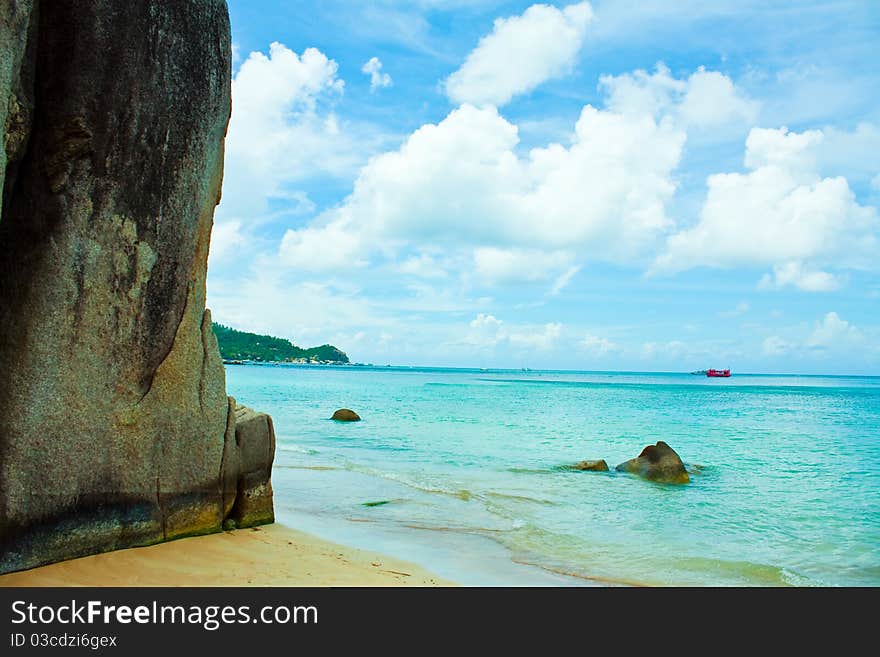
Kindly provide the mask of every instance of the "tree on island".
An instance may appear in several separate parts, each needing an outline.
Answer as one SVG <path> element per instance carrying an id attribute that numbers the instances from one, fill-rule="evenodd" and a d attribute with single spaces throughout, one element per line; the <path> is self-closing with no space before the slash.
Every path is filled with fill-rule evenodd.
<path id="1" fill-rule="evenodd" d="M 286 339 L 241 331 L 216 323 L 212 327 L 217 338 L 222 358 L 226 360 L 246 360 L 270 362 L 281 362 L 310 361 L 340 363 L 349 363 L 349 358 L 344 352 L 329 344 L 305 349 L 297 346 Z"/>

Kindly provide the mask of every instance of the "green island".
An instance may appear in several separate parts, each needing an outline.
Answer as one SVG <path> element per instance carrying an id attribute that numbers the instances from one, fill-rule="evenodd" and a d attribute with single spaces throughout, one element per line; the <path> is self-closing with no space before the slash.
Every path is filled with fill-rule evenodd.
<path id="1" fill-rule="evenodd" d="M 289 340 L 276 337 L 245 332 L 216 323 L 212 326 L 218 341 L 221 356 L 226 363 L 233 363 L 245 361 L 332 364 L 349 364 L 349 358 L 343 351 L 329 344 L 305 349 L 292 344 Z"/>

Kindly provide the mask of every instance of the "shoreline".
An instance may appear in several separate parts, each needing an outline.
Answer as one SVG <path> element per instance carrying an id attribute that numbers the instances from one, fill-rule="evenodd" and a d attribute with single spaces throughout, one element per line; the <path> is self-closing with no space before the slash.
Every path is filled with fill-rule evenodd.
<path id="1" fill-rule="evenodd" d="M 299 512 L 280 505 L 276 509 L 276 516 L 283 524 L 300 528 L 312 536 L 338 544 L 376 552 L 407 563 L 413 563 L 442 579 L 467 587 L 584 587 L 643 586 L 643 584 L 622 580 L 584 577 L 515 558 L 508 548 L 489 536 L 452 529 L 445 530 L 409 524 L 396 525 L 351 518 L 345 518 Z"/>
<path id="2" fill-rule="evenodd" d="M 269 525 L 181 539 L 145 547 L 123 549 L 56 563 L 0 576 L 0 587 L 146 587 L 283 586 L 340 587 L 455 586 L 454 582 L 435 575 L 419 565 L 372 551 L 335 543 L 277 522 Z"/>

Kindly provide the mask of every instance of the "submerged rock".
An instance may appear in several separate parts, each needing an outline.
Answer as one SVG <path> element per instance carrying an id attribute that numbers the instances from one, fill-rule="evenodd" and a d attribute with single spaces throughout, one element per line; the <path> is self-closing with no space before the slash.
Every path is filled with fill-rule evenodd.
<path id="1" fill-rule="evenodd" d="M 343 408 L 335 411 L 331 419 L 334 420 L 344 422 L 353 422 L 361 420 L 360 416 L 355 412 L 349 409 Z"/>
<path id="2" fill-rule="evenodd" d="M 639 456 L 616 466 L 616 470 L 635 474 L 652 481 L 663 483 L 688 483 L 690 479 L 685 467 L 678 454 L 664 441 L 659 441 L 654 445 L 650 445 L 644 448 Z"/>
<path id="3" fill-rule="evenodd" d="M 585 460 L 566 467 L 567 470 L 584 471 L 599 471 L 604 472 L 609 471 L 609 467 L 604 459 L 597 460 Z"/>

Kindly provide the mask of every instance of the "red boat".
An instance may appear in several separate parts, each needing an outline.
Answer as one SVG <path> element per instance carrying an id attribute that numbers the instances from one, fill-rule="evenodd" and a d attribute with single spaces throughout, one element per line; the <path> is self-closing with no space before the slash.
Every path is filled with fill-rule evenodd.
<path id="1" fill-rule="evenodd" d="M 706 371 L 706 377 L 714 377 L 727 378 L 731 376 L 731 372 L 730 369 L 718 370 L 720 369 L 710 369 Z"/>

